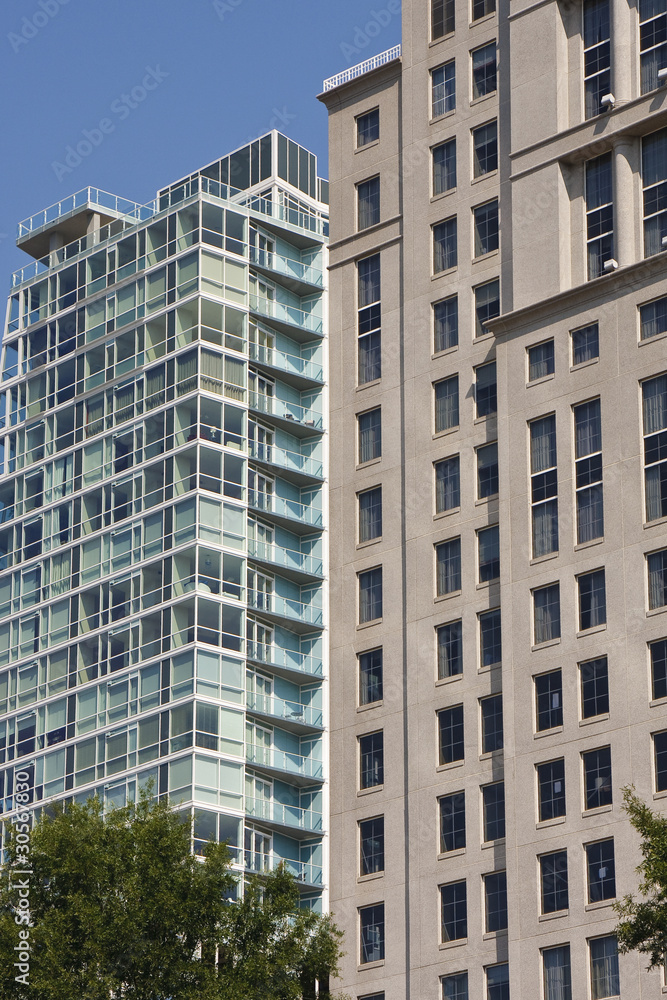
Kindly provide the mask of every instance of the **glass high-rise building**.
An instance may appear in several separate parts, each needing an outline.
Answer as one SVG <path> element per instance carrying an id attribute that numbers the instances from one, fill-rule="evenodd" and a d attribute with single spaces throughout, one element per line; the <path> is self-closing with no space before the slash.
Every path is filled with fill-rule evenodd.
<path id="1" fill-rule="evenodd" d="M 17 243 L 36 260 L 14 274 L 2 347 L 0 407 L 0 807 L 4 833 L 17 808 L 16 783 L 28 783 L 35 813 L 54 800 L 100 797 L 108 808 L 133 801 L 147 784 L 193 815 L 193 850 L 211 837 L 230 842 L 239 869 L 263 870 L 284 859 L 303 885 L 304 903 L 319 909 L 324 891 L 326 786 L 325 494 L 327 182 L 317 176 L 316 156 L 274 131 L 158 192 L 150 205 L 140 205 L 88 188 L 21 223 Z"/>

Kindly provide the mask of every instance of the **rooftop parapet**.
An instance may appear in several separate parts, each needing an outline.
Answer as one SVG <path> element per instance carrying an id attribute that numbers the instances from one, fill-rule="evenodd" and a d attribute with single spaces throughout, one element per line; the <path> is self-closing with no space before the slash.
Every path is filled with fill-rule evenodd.
<path id="1" fill-rule="evenodd" d="M 401 45 L 399 44 L 382 53 L 355 65 L 340 73 L 323 81 L 323 93 L 332 90 L 352 80 L 401 57 Z"/>

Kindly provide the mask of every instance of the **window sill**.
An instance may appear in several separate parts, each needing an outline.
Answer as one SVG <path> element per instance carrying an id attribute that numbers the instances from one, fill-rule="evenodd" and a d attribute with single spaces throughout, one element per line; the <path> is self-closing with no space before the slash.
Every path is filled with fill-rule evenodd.
<path id="1" fill-rule="evenodd" d="M 667 798 L 667 788 L 657 792 L 654 792 L 652 796 L 653 800 L 659 800 Z"/>
<path id="2" fill-rule="evenodd" d="M 384 784 L 380 784 L 364 789 L 359 789 L 357 792 L 357 797 L 362 797 L 375 792 L 382 791 L 384 788 Z"/>
<path id="3" fill-rule="evenodd" d="M 543 914 L 538 915 L 538 922 L 542 922 L 560 918 L 569 915 L 569 909 L 562 909 L 564 910 L 555 911 L 551 913 Z"/>
<path id="4" fill-rule="evenodd" d="M 356 625 L 356 630 L 359 631 L 378 624 L 382 622 L 383 618 L 378 618 L 373 620 Z"/>
<path id="5" fill-rule="evenodd" d="M 356 967 L 358 972 L 362 972 L 368 970 L 373 970 L 379 968 L 384 967 L 385 959 L 376 961 L 360 964 Z"/>
<path id="6" fill-rule="evenodd" d="M 580 630 L 575 633 L 576 638 L 585 637 L 592 634 L 596 634 L 603 631 L 606 631 L 607 626 L 606 621 L 605 623 L 598 625 L 593 626 L 587 629 Z"/>
<path id="7" fill-rule="evenodd" d="M 437 272 L 431 275 L 431 281 L 435 281 L 441 278 L 446 276 L 450 276 L 457 272 L 457 264 L 451 267 L 439 272 Z"/>
<path id="8" fill-rule="evenodd" d="M 585 542 L 579 543 L 574 546 L 574 551 L 579 551 L 593 547 L 600 544 L 604 541 L 604 537 L 599 537 Z"/>
<path id="9" fill-rule="evenodd" d="M 563 725 L 535 732 L 534 735 L 534 739 L 539 739 L 555 735 L 562 734 L 563 730 Z"/>
<path id="10" fill-rule="evenodd" d="M 460 429 L 460 425 L 458 424 L 450 428 L 447 428 L 441 431 L 437 431 L 432 434 L 432 440 L 436 441 L 441 439 L 456 432 Z"/>
<path id="11" fill-rule="evenodd" d="M 599 722 L 608 721 L 610 717 L 609 713 L 601 714 L 600 715 L 578 721 L 580 727 L 591 725 Z"/>
<path id="12" fill-rule="evenodd" d="M 381 382 L 381 378 L 377 378 L 379 379 L 374 379 L 367 382 L 357 384 L 355 391 L 359 391 L 364 390 L 370 387 L 375 387 Z"/>
<path id="13" fill-rule="evenodd" d="M 453 38 L 456 33 L 452 31 L 440 37 L 429 42 L 429 48 L 436 46 L 442 42 Z"/>
<path id="14" fill-rule="evenodd" d="M 434 603 L 442 602 L 456 597 L 460 597 L 462 593 L 461 589 L 442 595 L 437 595 L 434 599 Z"/>
<path id="15" fill-rule="evenodd" d="M 499 170 L 495 169 L 479 175 L 471 179 L 471 185 L 477 184 L 481 182 L 490 178 L 496 178 Z"/>
<path id="16" fill-rule="evenodd" d="M 357 877 L 357 883 L 364 883 L 376 880 L 384 877 L 384 871 L 380 871 L 382 872 L 371 873 L 367 875 Z"/>
<path id="17" fill-rule="evenodd" d="M 459 346 L 458 343 L 450 347 L 437 352 L 432 353 L 431 360 L 437 360 L 441 358 L 451 354 L 457 351 Z"/>
<path id="18" fill-rule="evenodd" d="M 490 421 L 497 419 L 497 411 L 493 411 L 491 412 L 474 418 L 473 425 L 485 424 Z"/>
<path id="19" fill-rule="evenodd" d="M 365 549 L 382 541 L 382 536 L 378 536 L 377 538 L 370 539 L 363 542 L 357 543 L 356 548 L 357 550 L 361 550 Z"/>
<path id="20" fill-rule="evenodd" d="M 526 388 L 543 384 L 554 379 L 555 379 L 555 371 L 544 376 L 534 379 L 526 381 Z"/>
<path id="21" fill-rule="evenodd" d="M 495 663 L 478 666 L 477 670 L 477 674 L 480 675 L 490 673 L 495 670 L 501 669 L 502 665 L 502 660 Z"/>
<path id="22" fill-rule="evenodd" d="M 542 564 L 543 563 L 554 559 L 558 557 L 560 551 L 555 551 L 544 555 L 532 558 L 529 563 L 530 566 Z"/>
<path id="23" fill-rule="evenodd" d="M 571 365 L 569 369 L 570 373 L 577 371 L 598 363 L 599 361 L 599 356 L 589 360 L 581 362 L 575 365 Z"/>
<path id="24" fill-rule="evenodd" d="M 455 194 L 457 190 L 457 186 L 455 186 L 444 191 L 431 195 L 430 200 L 430 204 L 436 203 L 450 195 Z"/>
<path id="25" fill-rule="evenodd" d="M 499 493 L 495 493 L 488 496 L 476 499 L 475 502 L 475 506 L 478 506 L 488 504 L 489 501 L 497 500 L 499 497 Z"/>
<path id="26" fill-rule="evenodd" d="M 439 945 L 439 950 L 447 950 L 453 948 L 467 945 L 468 941 L 467 937 L 447 942 L 441 942 Z"/>
<path id="27" fill-rule="evenodd" d="M 470 103 L 471 108 L 475 107 L 493 98 L 497 97 L 498 93 L 497 87 L 496 90 L 490 92 L 479 96 L 471 98 Z"/>
<path id="28" fill-rule="evenodd" d="M 384 225 L 384 220 L 381 220 L 368 226 L 363 228 L 357 228 L 355 235 L 358 235 L 376 232 L 382 229 Z"/>
<path id="29" fill-rule="evenodd" d="M 646 610 L 646 617 L 652 617 L 657 615 L 664 614 L 667 610 L 667 606 L 662 606 L 662 607 Z"/>
<path id="30" fill-rule="evenodd" d="M 647 529 L 657 525 L 664 525 L 667 521 L 667 516 L 643 522 L 643 528 Z"/>
<path id="31" fill-rule="evenodd" d="M 506 838 L 498 838 L 498 839 L 482 842 L 481 847 L 482 850 L 499 848 L 500 847 L 504 847 L 506 843 Z"/>
<path id="32" fill-rule="evenodd" d="M 436 679 L 435 684 L 436 687 L 440 687 L 449 684 L 462 680 L 463 676 L 463 672 L 446 677 Z"/>
<path id="33" fill-rule="evenodd" d="M 508 933 L 507 927 L 496 931 L 485 932 L 482 939 L 485 941 L 490 940 L 495 940 L 506 937 Z"/>
<path id="34" fill-rule="evenodd" d="M 561 638 L 559 637 L 554 639 L 548 640 L 544 642 L 531 645 L 531 652 L 538 651 L 542 649 L 552 647 L 560 644 Z"/>
<path id="35" fill-rule="evenodd" d="M 486 591 L 491 590 L 494 586 L 498 586 L 501 578 L 497 577 L 487 581 L 483 581 L 476 584 L 476 591 Z"/>
<path id="36" fill-rule="evenodd" d="M 440 123 L 449 118 L 455 116 L 456 112 L 456 106 L 448 111 L 446 111 L 441 115 L 436 116 L 429 119 L 429 125 Z"/>
<path id="37" fill-rule="evenodd" d="M 650 337 L 645 338 L 638 341 L 638 347 L 642 347 L 648 344 L 658 341 L 667 339 L 667 332 L 663 332 Z"/>
<path id="38" fill-rule="evenodd" d="M 503 759 L 504 748 L 500 748 L 495 750 L 481 753 L 479 756 L 480 761 Z"/>
<path id="39" fill-rule="evenodd" d="M 477 19 L 475 19 L 469 22 L 469 28 L 471 29 L 479 25 L 484 24 L 490 21 L 496 17 L 496 11 L 494 11 Z"/>
<path id="40" fill-rule="evenodd" d="M 357 713 L 365 712 L 374 708 L 383 707 L 383 700 L 380 700 L 364 705 L 357 706 Z"/>
<path id="41" fill-rule="evenodd" d="M 355 154 L 359 153 L 370 148 L 378 146 L 380 141 L 381 140 L 377 139 L 372 141 L 361 146 L 356 146 L 355 150 Z"/>
<path id="42" fill-rule="evenodd" d="M 540 830 L 545 829 L 566 823 L 566 816 L 559 816 L 548 820 L 538 821 L 536 824 L 536 829 Z"/>
<path id="43" fill-rule="evenodd" d="M 461 760 L 453 761 L 449 763 L 442 764 L 436 765 L 436 772 L 438 773 L 455 769 L 464 766 L 464 759 Z"/>
<path id="44" fill-rule="evenodd" d="M 650 708 L 657 707 L 664 707 L 667 703 L 667 696 L 662 698 L 650 700 L 649 705 Z"/>
<path id="45" fill-rule="evenodd" d="M 454 857 L 458 857 L 463 856 L 466 852 L 466 848 L 461 848 L 446 852 L 440 852 L 437 856 L 438 860 L 441 860 Z"/>
<path id="46" fill-rule="evenodd" d="M 460 513 L 461 508 L 458 506 L 437 513 L 433 515 L 433 520 L 436 521 L 454 514 Z"/>
<path id="47" fill-rule="evenodd" d="M 499 255 L 499 249 L 497 248 L 486 253 L 477 256 L 472 259 L 472 264 L 474 265 L 478 263 L 484 262 L 494 257 Z"/>
<path id="48" fill-rule="evenodd" d="M 582 818 L 594 818 L 599 815 L 605 813 L 613 811 L 613 804 L 606 805 L 587 810 L 582 810 Z"/>
<path id="49" fill-rule="evenodd" d="M 616 901 L 616 897 L 611 897 L 613 898 L 601 900 L 593 903 L 586 904 L 584 908 L 586 912 L 607 908 L 613 905 Z"/>
<path id="50" fill-rule="evenodd" d="M 381 461 L 381 456 L 377 457 L 361 463 L 357 463 L 356 468 L 357 471 L 364 470 L 375 465 L 379 464 Z"/>
<path id="51" fill-rule="evenodd" d="M 489 331 L 478 335 L 473 338 L 473 344 L 477 345 L 478 344 L 492 341 L 494 338 L 493 332 Z"/>

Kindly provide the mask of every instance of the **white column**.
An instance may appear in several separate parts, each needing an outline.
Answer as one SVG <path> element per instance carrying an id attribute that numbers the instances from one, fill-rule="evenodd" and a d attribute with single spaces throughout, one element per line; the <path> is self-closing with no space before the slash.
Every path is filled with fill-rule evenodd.
<path id="1" fill-rule="evenodd" d="M 611 89 L 617 103 L 632 100 L 634 95 L 632 67 L 634 62 L 633 57 L 633 47 L 638 44 L 635 28 L 635 22 L 628 0 L 610 0 L 612 73 L 611 74 Z"/>
<path id="2" fill-rule="evenodd" d="M 635 178 L 632 163 L 635 151 L 635 146 L 632 140 L 623 138 L 614 142 L 613 155 L 614 189 L 614 257 L 621 267 L 633 263 L 636 259 L 635 230 Z"/>

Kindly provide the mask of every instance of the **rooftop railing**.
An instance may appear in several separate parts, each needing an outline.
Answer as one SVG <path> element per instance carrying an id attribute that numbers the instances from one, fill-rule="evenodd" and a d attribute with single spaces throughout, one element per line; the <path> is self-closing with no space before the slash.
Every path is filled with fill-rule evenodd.
<path id="1" fill-rule="evenodd" d="M 120 216 L 125 216 L 138 221 L 149 218 L 154 212 L 152 207 L 139 204 L 93 187 L 87 187 L 77 192 L 39 212 L 18 224 L 17 234 L 18 240 L 40 229 L 88 204 L 94 205 L 112 212 Z"/>
<path id="2" fill-rule="evenodd" d="M 399 44 L 365 61 L 348 68 L 349 69 L 323 81 L 323 91 L 326 92 L 367 73 L 401 56 L 401 45 Z"/>

